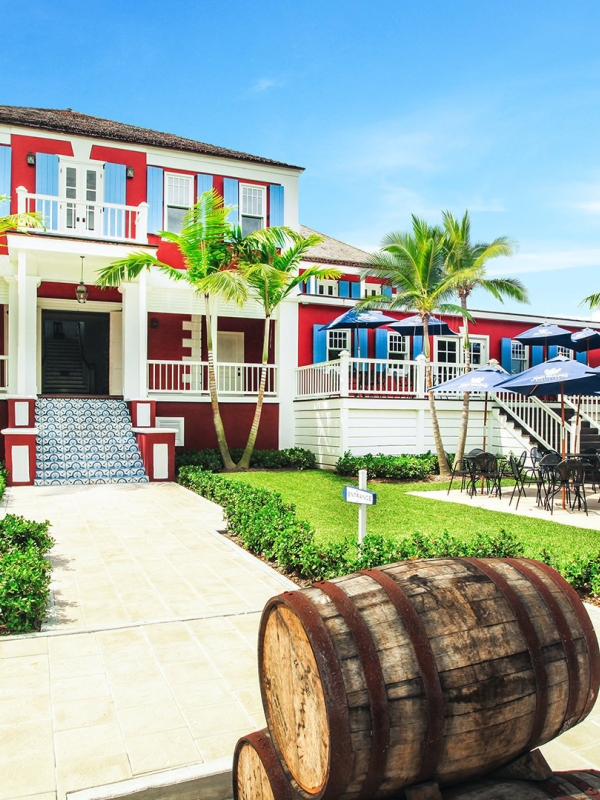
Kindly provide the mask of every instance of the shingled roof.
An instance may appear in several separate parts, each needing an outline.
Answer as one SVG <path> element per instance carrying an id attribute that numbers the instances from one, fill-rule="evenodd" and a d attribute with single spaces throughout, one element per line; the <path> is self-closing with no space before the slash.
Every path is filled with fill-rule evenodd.
<path id="1" fill-rule="evenodd" d="M 306 260 L 337 265 L 357 266 L 364 267 L 367 263 L 370 254 L 352 246 L 309 228 L 301 225 L 300 232 L 305 236 L 315 233 L 323 238 L 323 241 L 309 250 L 309 254 Z"/>
<path id="2" fill-rule="evenodd" d="M 0 105 L 0 122 L 26 127 L 141 145 L 145 145 L 244 161 L 299 170 L 303 168 L 257 156 L 208 144 L 179 136 L 87 115 L 68 109 L 49 109 L 6 106 Z"/>

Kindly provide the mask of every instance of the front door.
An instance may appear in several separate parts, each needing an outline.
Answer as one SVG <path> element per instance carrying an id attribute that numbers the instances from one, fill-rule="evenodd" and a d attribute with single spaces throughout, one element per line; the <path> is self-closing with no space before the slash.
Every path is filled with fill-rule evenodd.
<path id="1" fill-rule="evenodd" d="M 60 169 L 61 187 L 61 196 L 66 199 L 61 205 L 61 229 L 84 235 L 99 231 L 101 223 L 100 214 L 102 195 L 103 172 L 102 168 L 81 164 L 63 162 Z"/>
<path id="2" fill-rule="evenodd" d="M 242 365 L 244 361 L 244 332 L 218 331 L 217 336 L 217 373 L 219 390 L 225 393 L 239 394 L 243 392 L 243 369 Z"/>
<path id="3" fill-rule="evenodd" d="M 72 396 L 109 394 L 109 361 L 110 317 L 109 313 L 69 312 L 42 310 L 42 393 Z"/>

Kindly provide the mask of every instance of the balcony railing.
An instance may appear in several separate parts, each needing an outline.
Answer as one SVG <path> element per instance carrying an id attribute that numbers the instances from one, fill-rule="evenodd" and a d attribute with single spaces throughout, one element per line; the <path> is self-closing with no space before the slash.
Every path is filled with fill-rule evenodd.
<path id="1" fill-rule="evenodd" d="M 427 378 L 425 359 L 421 358 L 413 361 L 354 358 L 342 354 L 338 360 L 300 367 L 296 371 L 296 399 L 305 399 L 342 396 L 383 397 L 426 397 Z M 464 371 L 464 365 L 432 362 L 431 366 L 432 384 L 436 385 L 456 377 Z"/>
<path id="2" fill-rule="evenodd" d="M 81 202 L 63 197 L 28 193 L 22 186 L 17 191 L 19 213 L 38 212 L 44 217 L 45 233 L 60 234 L 70 236 L 128 242 L 147 243 L 147 231 L 148 203 L 142 203 L 138 206 L 129 206 L 103 202 Z"/>
<path id="3" fill-rule="evenodd" d="M 194 395 L 209 395 L 208 362 L 149 360 L 147 366 L 148 391 L 152 393 Z M 220 396 L 239 396 L 258 395 L 262 365 L 254 363 L 217 363 L 215 369 L 218 391 Z M 277 396 L 277 365 L 269 364 L 267 368 L 265 396 Z"/>

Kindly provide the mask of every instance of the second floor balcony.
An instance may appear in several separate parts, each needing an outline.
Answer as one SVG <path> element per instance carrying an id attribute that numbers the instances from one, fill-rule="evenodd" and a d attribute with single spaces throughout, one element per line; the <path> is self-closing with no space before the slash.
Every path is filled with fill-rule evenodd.
<path id="1" fill-rule="evenodd" d="M 17 192 L 19 213 L 38 212 L 44 217 L 45 234 L 54 234 L 92 239 L 148 244 L 148 204 L 144 202 L 137 206 L 131 206 L 112 203 L 73 199 L 66 197 L 30 193 L 23 187 L 18 187 Z"/>

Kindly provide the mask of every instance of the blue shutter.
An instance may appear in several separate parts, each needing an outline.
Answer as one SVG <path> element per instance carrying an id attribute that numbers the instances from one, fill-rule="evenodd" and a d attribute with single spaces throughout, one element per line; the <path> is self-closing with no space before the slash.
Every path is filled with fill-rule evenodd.
<path id="1" fill-rule="evenodd" d="M 270 201 L 270 219 L 269 223 L 271 227 L 280 226 L 284 226 L 284 187 L 279 185 L 273 185 L 269 187 Z"/>
<path id="2" fill-rule="evenodd" d="M 321 330 L 322 325 L 316 323 L 313 327 L 313 363 L 321 363 L 327 361 L 327 330 Z"/>
<path id="3" fill-rule="evenodd" d="M 213 189 L 214 182 L 213 181 L 213 175 L 203 174 L 197 174 L 197 200 L 199 200 L 202 194 Z"/>
<path id="4" fill-rule="evenodd" d="M 4 195 L 9 198 L 11 194 L 11 150 L 10 146 L 0 146 L 0 196 Z M 6 216 L 10 214 L 10 199 L 0 202 L 0 216 Z"/>
<path id="5" fill-rule="evenodd" d="M 388 359 L 388 331 L 384 328 L 377 328 L 375 331 L 375 359 Z"/>
<path id="6" fill-rule="evenodd" d="M 148 214 L 148 232 L 155 234 L 164 229 L 163 218 L 163 204 L 164 182 L 163 169 L 158 167 L 148 166 L 147 171 L 147 201 L 149 205 Z"/>
<path id="7" fill-rule="evenodd" d="M 355 357 L 359 357 L 359 349 L 360 351 L 360 358 L 368 358 L 368 329 L 364 328 L 359 329 L 355 329 L 354 344 L 354 353 Z"/>
<path id="8" fill-rule="evenodd" d="M 106 203 L 117 204 L 123 206 L 126 204 L 126 166 L 120 164 L 106 163 L 104 170 L 104 200 Z M 110 237 L 123 238 L 124 234 L 125 214 L 124 209 L 119 209 L 105 208 L 104 213 L 104 235 Z"/>
<path id="9" fill-rule="evenodd" d="M 586 364 L 587 364 L 587 358 L 588 354 L 585 350 L 581 352 L 577 352 L 576 355 L 576 360 L 581 363 Z"/>
<path id="10" fill-rule="evenodd" d="M 36 194 L 44 195 L 54 197 L 58 197 L 59 191 L 59 158 L 57 155 L 42 153 L 36 153 Z M 58 230 L 58 201 L 46 200 L 38 200 L 36 203 L 36 210 L 43 214 L 45 224 L 48 230 L 53 231 Z"/>
<path id="11" fill-rule="evenodd" d="M 512 340 L 509 338 L 501 338 L 501 355 L 500 362 L 502 367 L 508 372 L 512 374 Z"/>
<path id="12" fill-rule="evenodd" d="M 392 287 L 389 285 L 383 285 L 381 289 L 381 293 L 384 295 L 391 297 L 392 295 Z"/>
<path id="13" fill-rule="evenodd" d="M 360 282 L 353 282 L 350 284 L 351 290 L 351 298 L 356 299 L 360 299 L 361 296 L 360 291 Z"/>
<path id="14" fill-rule="evenodd" d="M 559 355 L 558 354 L 558 346 L 554 345 L 549 345 L 548 348 L 548 359 L 556 358 L 555 357 Z"/>
<path id="15" fill-rule="evenodd" d="M 338 284 L 338 296 L 344 298 L 350 298 L 350 285 L 349 281 L 344 281 L 340 280 Z"/>
<path id="16" fill-rule="evenodd" d="M 423 336 L 413 336 L 413 360 L 423 353 Z"/>
<path id="17" fill-rule="evenodd" d="M 544 359 L 544 350 L 543 346 L 531 346 L 531 366 L 536 366 L 542 363 Z"/>
<path id="18" fill-rule="evenodd" d="M 235 206 L 229 214 L 226 221 L 233 225 L 237 225 L 239 222 L 238 203 L 239 205 L 239 181 L 235 179 L 225 178 L 224 181 L 224 206 Z"/>

